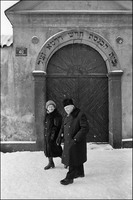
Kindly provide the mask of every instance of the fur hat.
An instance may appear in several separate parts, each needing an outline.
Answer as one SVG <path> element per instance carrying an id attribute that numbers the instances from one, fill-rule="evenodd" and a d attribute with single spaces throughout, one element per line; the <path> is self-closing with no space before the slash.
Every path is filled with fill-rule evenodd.
<path id="1" fill-rule="evenodd" d="M 74 105 L 73 100 L 71 99 L 64 99 L 63 101 L 63 105 L 64 107 L 70 105 Z"/>
<path id="2" fill-rule="evenodd" d="M 49 105 L 53 105 L 56 109 L 56 103 L 54 101 L 50 100 L 46 102 L 46 109 L 47 109 Z"/>

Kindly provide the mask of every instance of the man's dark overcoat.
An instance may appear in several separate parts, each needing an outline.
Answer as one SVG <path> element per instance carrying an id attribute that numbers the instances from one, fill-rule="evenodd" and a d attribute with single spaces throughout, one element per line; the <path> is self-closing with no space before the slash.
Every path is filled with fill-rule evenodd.
<path id="1" fill-rule="evenodd" d="M 60 132 L 60 136 L 63 132 L 64 138 L 64 148 L 62 156 L 62 163 L 68 166 L 75 166 L 80 165 L 87 161 L 87 151 L 86 136 L 89 130 L 89 125 L 85 114 L 80 111 L 80 109 L 76 108 L 74 108 L 74 109 L 70 115 L 64 119 L 64 123 L 62 128 Z M 76 143 L 75 144 L 74 139 L 76 139 Z"/>
<path id="2" fill-rule="evenodd" d="M 58 136 L 61 126 L 62 122 L 62 117 L 61 115 L 57 110 L 56 108 L 52 113 L 46 114 L 44 122 L 44 129 L 45 127 L 44 134 L 44 152 L 47 158 L 48 157 L 61 157 L 62 153 L 62 148 L 59 144 L 59 147 L 56 143 L 56 140 Z"/>

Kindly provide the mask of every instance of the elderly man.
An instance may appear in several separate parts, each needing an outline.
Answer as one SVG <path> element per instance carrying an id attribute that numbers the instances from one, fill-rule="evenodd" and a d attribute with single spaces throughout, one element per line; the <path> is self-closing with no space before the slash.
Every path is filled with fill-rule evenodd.
<path id="1" fill-rule="evenodd" d="M 73 103 L 72 99 L 65 99 L 63 102 L 64 109 L 67 115 L 66 116 L 64 120 L 62 128 L 60 133 L 60 137 L 63 136 L 64 142 L 64 147 L 62 157 L 62 163 L 67 166 L 69 166 L 69 169 L 67 174 L 66 175 L 65 179 L 61 180 L 60 183 L 64 185 L 67 185 L 73 183 L 73 178 L 83 177 L 85 176 L 83 163 L 87 161 L 87 153 L 86 136 L 89 130 L 89 127 L 88 122 L 86 116 L 83 112 L 81 112 L 79 108 L 75 107 Z"/>

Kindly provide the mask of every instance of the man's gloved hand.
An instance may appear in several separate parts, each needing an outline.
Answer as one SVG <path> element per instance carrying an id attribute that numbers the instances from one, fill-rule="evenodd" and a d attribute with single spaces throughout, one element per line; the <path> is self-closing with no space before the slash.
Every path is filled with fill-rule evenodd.
<path id="1" fill-rule="evenodd" d="M 51 138 L 50 136 L 51 140 L 54 140 L 54 134 L 51 134 Z"/>
<path id="2" fill-rule="evenodd" d="M 74 140 L 73 138 L 71 142 L 72 144 L 73 145 L 77 144 L 77 140 L 74 138 Z"/>
<path id="3" fill-rule="evenodd" d="M 58 137 L 56 140 L 56 144 L 59 146 L 61 143 L 61 137 Z"/>
<path id="4" fill-rule="evenodd" d="M 58 136 L 56 140 L 56 144 L 58 145 L 61 145 L 61 143 L 63 139 L 63 133 L 59 135 Z"/>
<path id="5" fill-rule="evenodd" d="M 76 138 L 74 138 L 74 144 L 78 143 L 77 142 Z"/>

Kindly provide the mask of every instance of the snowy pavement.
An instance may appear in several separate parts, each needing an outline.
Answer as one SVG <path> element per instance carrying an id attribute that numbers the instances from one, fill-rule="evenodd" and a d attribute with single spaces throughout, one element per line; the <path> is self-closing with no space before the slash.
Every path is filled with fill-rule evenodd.
<path id="1" fill-rule="evenodd" d="M 84 164 L 85 170 L 85 178 L 80 178 L 74 179 L 74 183 L 66 186 L 60 184 L 60 180 L 64 179 L 68 170 L 64 168 L 60 158 L 54 158 L 56 168 L 45 171 L 43 167 L 47 165 L 47 159 L 42 151 L 38 152 L 25 152 L 5 153 L 1 153 L 1 199 L 132 199 L 132 149 L 113 149 L 107 144 L 101 144 L 99 145 L 91 143 L 88 143 L 88 156 L 88 161 Z"/>

